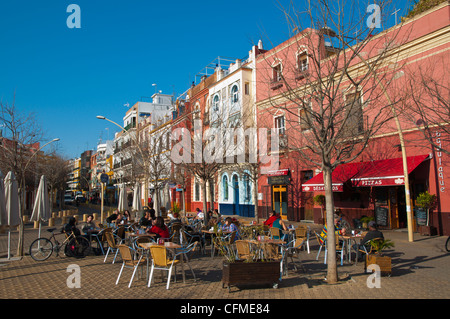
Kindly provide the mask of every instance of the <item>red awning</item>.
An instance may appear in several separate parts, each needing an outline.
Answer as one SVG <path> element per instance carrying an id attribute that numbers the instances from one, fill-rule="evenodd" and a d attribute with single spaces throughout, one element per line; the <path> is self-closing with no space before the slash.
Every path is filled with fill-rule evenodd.
<path id="1" fill-rule="evenodd" d="M 351 178 L 352 186 L 357 187 L 384 186 L 391 186 L 404 185 L 404 179 L 403 162 L 402 158 L 396 158 L 394 159 L 378 160 L 363 163 L 365 164 L 357 175 Z M 419 155 L 415 156 L 407 157 L 408 175 L 428 157 L 428 155 Z"/>
<path id="2" fill-rule="evenodd" d="M 340 165 L 333 171 L 332 176 L 332 186 L 333 192 L 343 192 L 343 184 L 349 180 L 359 172 L 359 167 L 364 163 L 349 163 Z M 320 173 L 312 178 L 302 185 L 302 191 L 307 192 L 324 191 L 324 186 L 323 173 Z"/>
<path id="3" fill-rule="evenodd" d="M 394 159 L 378 160 L 366 162 L 351 163 L 339 165 L 332 173 L 332 186 L 333 192 L 343 192 L 343 184 L 350 180 L 353 187 L 388 186 L 404 185 L 403 163 L 402 158 L 396 158 Z M 324 191 L 323 173 L 320 173 L 302 185 L 302 191 L 307 192 Z M 429 156 L 427 155 L 420 155 L 418 156 L 407 157 L 408 175 Z"/>

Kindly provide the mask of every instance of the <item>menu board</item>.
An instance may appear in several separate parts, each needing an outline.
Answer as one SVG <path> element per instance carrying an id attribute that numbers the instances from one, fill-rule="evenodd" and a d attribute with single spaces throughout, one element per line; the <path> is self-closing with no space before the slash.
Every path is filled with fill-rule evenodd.
<path id="1" fill-rule="evenodd" d="M 425 226 L 427 221 L 427 212 L 425 209 L 421 208 L 414 208 L 415 218 L 416 216 L 416 221 L 418 226 Z"/>
<path id="2" fill-rule="evenodd" d="M 388 213 L 389 211 L 387 207 L 376 207 L 375 210 L 375 220 L 378 226 L 388 226 Z"/>

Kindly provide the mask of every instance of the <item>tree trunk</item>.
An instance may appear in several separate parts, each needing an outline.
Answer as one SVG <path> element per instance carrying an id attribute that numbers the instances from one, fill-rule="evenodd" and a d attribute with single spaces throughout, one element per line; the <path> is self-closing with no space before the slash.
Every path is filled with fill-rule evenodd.
<path id="1" fill-rule="evenodd" d="M 323 173 L 324 179 L 325 194 L 326 202 L 326 216 L 327 238 L 327 283 L 333 284 L 337 282 L 338 278 L 336 258 L 336 238 L 334 220 L 334 205 L 332 187 L 332 172 L 331 168 L 324 165 Z"/>
<path id="2" fill-rule="evenodd" d="M 207 215 L 207 181 L 205 178 L 202 183 L 202 187 L 203 205 L 203 209 L 204 219 L 206 223 Z"/>

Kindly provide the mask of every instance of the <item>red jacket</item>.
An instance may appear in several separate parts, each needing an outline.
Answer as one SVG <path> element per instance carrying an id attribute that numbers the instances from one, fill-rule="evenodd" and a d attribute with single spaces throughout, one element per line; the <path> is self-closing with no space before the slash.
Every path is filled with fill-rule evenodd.
<path id="1" fill-rule="evenodd" d="M 268 218 L 264 223 L 264 225 L 266 225 L 270 227 L 272 227 L 273 222 L 277 219 L 278 219 L 278 216 L 272 216 Z"/>
<path id="2" fill-rule="evenodd" d="M 169 238 L 170 236 L 169 231 L 167 227 L 167 226 L 163 229 L 155 225 L 154 226 L 153 225 L 149 231 L 150 233 L 154 233 L 158 235 L 160 236 L 157 238 Z"/>

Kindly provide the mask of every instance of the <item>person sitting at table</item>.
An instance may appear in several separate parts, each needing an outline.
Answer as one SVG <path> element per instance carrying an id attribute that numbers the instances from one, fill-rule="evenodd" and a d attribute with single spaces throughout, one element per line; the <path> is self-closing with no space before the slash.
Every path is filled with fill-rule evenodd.
<path id="1" fill-rule="evenodd" d="M 284 222 L 279 215 L 275 212 L 274 211 L 274 215 L 276 218 L 273 222 L 271 227 L 274 228 L 278 228 L 280 231 L 280 233 L 281 235 L 283 230 L 287 231 L 288 229 Z M 273 236 L 273 239 L 280 239 L 279 236 Z M 283 238 L 285 237 L 284 235 Z"/>
<path id="2" fill-rule="evenodd" d="M 93 215 L 91 214 L 87 216 L 86 223 L 83 227 L 82 229 L 83 233 L 84 233 L 89 236 L 93 234 L 98 234 L 99 230 L 99 229 L 93 220 Z"/>
<path id="3" fill-rule="evenodd" d="M 150 233 L 156 234 L 156 238 L 168 238 L 171 236 L 170 235 L 168 227 L 164 224 L 164 220 L 163 217 L 159 216 L 153 221 L 153 223 L 152 227 L 147 229 L 147 232 Z"/>
<path id="4" fill-rule="evenodd" d="M 231 232 L 236 231 L 235 238 L 235 240 L 240 238 L 239 230 L 237 226 L 232 222 L 232 218 L 231 217 L 227 217 L 225 220 L 225 224 L 222 227 L 222 231 L 226 231 Z"/>
<path id="5" fill-rule="evenodd" d="M 139 222 L 140 225 L 143 226 L 147 227 L 152 225 L 152 220 L 150 215 L 150 211 L 149 210 L 145 210 L 144 213 Z"/>
<path id="6" fill-rule="evenodd" d="M 76 224 L 76 220 L 74 217 L 70 217 L 67 224 L 65 224 L 62 230 L 65 233 L 69 236 L 73 233 L 75 236 L 79 236 L 81 233 L 79 229 L 77 228 Z"/>
<path id="7" fill-rule="evenodd" d="M 344 228 L 339 228 L 337 224 L 339 220 L 339 216 L 335 214 L 334 215 L 334 223 L 335 235 L 337 236 L 346 234 L 346 229 Z M 325 224 L 319 236 L 319 241 L 323 244 L 327 237 L 327 225 Z"/>
<path id="8" fill-rule="evenodd" d="M 131 219 L 130 214 L 128 210 L 125 210 L 123 214 L 122 222 L 120 223 L 125 224 L 126 224 L 130 222 Z"/>
<path id="9" fill-rule="evenodd" d="M 268 218 L 263 224 L 267 226 L 272 227 L 273 222 L 278 218 L 277 214 L 273 209 L 273 211 L 269 213 L 269 217 Z"/>
<path id="10" fill-rule="evenodd" d="M 118 227 L 118 225 L 123 224 L 123 214 L 119 212 L 117 214 L 117 218 L 113 221 L 114 227 Z"/>
<path id="11" fill-rule="evenodd" d="M 381 238 L 384 239 L 384 236 L 382 232 L 377 229 L 377 225 L 375 221 L 370 221 L 368 224 L 368 228 L 369 230 L 361 241 L 361 244 L 355 244 L 351 247 L 356 251 L 358 260 L 360 260 L 362 256 L 361 255 L 361 251 L 365 251 L 363 250 L 369 251 L 370 249 L 370 245 L 369 241 L 377 238 Z"/>
<path id="12" fill-rule="evenodd" d="M 108 217 L 106 219 L 107 223 L 109 227 L 113 226 L 114 222 L 117 218 L 119 212 L 117 211 L 119 210 L 115 210 L 113 214 L 112 214 Z"/>
<path id="13" fill-rule="evenodd" d="M 198 220 L 203 221 L 204 217 L 204 213 L 198 208 L 196 208 L 197 215 L 195 216 L 194 220 Z"/>

